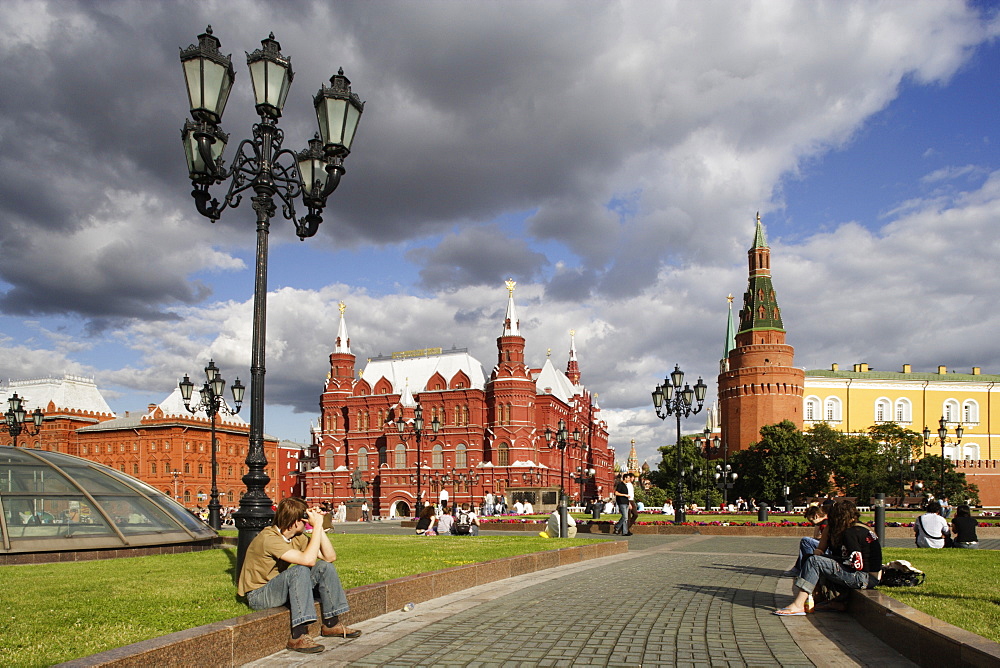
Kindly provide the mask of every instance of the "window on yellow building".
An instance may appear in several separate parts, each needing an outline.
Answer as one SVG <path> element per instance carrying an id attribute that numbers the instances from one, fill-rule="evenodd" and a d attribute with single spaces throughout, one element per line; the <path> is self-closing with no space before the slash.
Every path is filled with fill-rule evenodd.
<path id="1" fill-rule="evenodd" d="M 910 423 L 912 420 L 912 406 L 909 400 L 910 399 L 903 398 L 896 400 L 895 409 L 895 421 L 898 423 Z"/>

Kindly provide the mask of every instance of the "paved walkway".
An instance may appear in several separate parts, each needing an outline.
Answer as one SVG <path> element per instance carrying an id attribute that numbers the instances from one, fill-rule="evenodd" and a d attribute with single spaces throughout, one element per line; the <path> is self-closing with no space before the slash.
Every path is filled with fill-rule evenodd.
<path id="1" fill-rule="evenodd" d="M 354 625 L 365 633 L 357 640 L 318 639 L 328 650 L 315 656 L 282 651 L 248 666 L 441 666 L 445 667 L 574 666 L 905 666 L 914 665 L 867 632 L 848 615 L 826 613 L 797 618 L 778 618 L 770 612 L 790 600 L 791 579 L 781 575 L 792 564 L 798 539 L 790 537 L 631 536 L 629 554 L 560 567 L 484 585 L 417 605 L 412 612 L 394 612 Z"/>

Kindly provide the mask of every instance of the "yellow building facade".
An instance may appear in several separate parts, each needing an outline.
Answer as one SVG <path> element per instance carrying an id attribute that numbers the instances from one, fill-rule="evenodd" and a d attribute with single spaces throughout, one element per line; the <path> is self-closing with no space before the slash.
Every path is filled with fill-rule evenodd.
<path id="1" fill-rule="evenodd" d="M 807 430 L 822 422 L 839 431 L 847 433 L 864 433 L 873 425 L 889 421 L 921 434 L 926 426 L 931 435 L 924 447 L 924 454 L 942 455 L 942 446 L 938 435 L 939 419 L 945 418 L 948 431 L 943 456 L 955 461 L 956 467 L 980 488 L 980 497 L 985 505 L 1000 505 L 1000 375 L 982 374 L 980 367 L 973 367 L 970 373 L 957 373 L 939 365 L 936 372 L 915 372 L 910 365 L 903 365 L 900 371 L 872 370 L 867 363 L 860 363 L 847 370 L 834 363 L 829 370 L 806 370 L 803 398 L 803 428 Z M 960 444 L 955 435 L 959 424 L 964 429 Z"/>

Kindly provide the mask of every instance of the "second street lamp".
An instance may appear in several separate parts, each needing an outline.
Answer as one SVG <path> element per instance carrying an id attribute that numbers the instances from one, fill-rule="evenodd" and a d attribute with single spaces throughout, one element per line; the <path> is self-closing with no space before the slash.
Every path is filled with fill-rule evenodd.
<path id="1" fill-rule="evenodd" d="M 681 419 L 697 413 L 703 408 L 707 387 L 700 376 L 694 388 L 684 382 L 684 373 L 675 363 L 675 369 L 664 380 L 663 384 L 655 387 L 652 396 L 654 407 L 657 415 L 661 420 L 671 415 L 676 417 L 677 433 L 676 454 L 677 480 L 675 506 L 675 523 L 685 522 L 684 503 L 684 488 L 682 464 Z"/>
<path id="2" fill-rule="evenodd" d="M 221 130 L 221 121 L 235 76 L 230 57 L 222 54 L 209 26 L 196 43 L 180 51 L 192 118 L 182 127 L 182 138 L 197 211 L 215 223 L 226 208 L 238 206 L 247 190 L 256 216 L 257 243 L 251 349 L 250 426 L 244 494 L 234 520 L 239 531 L 236 571 L 238 577 L 249 543 L 273 520 L 272 500 L 268 497 L 264 432 L 267 269 L 269 222 L 278 210 L 274 198 L 280 199 L 282 216 L 293 222 L 300 240 L 314 235 L 318 230 L 327 199 L 339 185 L 364 105 L 341 70 L 312 98 L 320 133 L 306 149 L 297 153 L 282 147 L 284 135 L 277 125 L 294 75 L 289 57 L 282 55 L 273 34 L 261 41 L 261 48 L 246 55 L 260 121 L 252 126 L 252 138 L 240 142 L 230 168 L 226 170 L 222 157 L 229 135 Z M 222 202 L 211 197 L 209 187 L 228 181 L 230 185 Z M 295 202 L 300 197 L 308 212 L 304 217 L 296 218 Z"/>
<path id="3" fill-rule="evenodd" d="M 941 446 L 940 484 L 938 501 L 942 503 L 945 498 L 945 450 L 948 433 L 947 422 L 946 418 L 942 416 L 939 421 L 938 434 Z M 964 434 L 964 427 L 959 423 L 956 427 L 955 431 L 956 439 L 956 448 L 960 445 Z M 924 431 L 925 443 L 929 435 L 929 429 L 925 427 Z"/>
<path id="4" fill-rule="evenodd" d="M 216 531 L 221 530 L 219 494 L 217 484 L 217 455 L 216 418 L 219 413 L 234 415 L 240 411 L 245 392 L 245 388 L 237 377 L 231 389 L 236 409 L 229 408 L 224 398 L 226 381 L 222 377 L 212 359 L 205 369 L 206 380 L 200 391 L 197 403 L 191 404 L 194 386 L 187 374 L 179 384 L 179 387 L 185 408 L 192 414 L 203 411 L 207 414 L 211 422 L 211 493 L 209 505 L 209 526 Z"/>
<path id="5" fill-rule="evenodd" d="M 421 494 L 421 476 L 420 471 L 422 454 L 421 445 L 424 429 L 423 408 L 418 402 L 415 407 L 411 430 L 415 437 L 417 453 L 415 483 L 416 481 L 416 496 L 414 517 L 419 518 L 422 503 Z M 402 440 L 406 441 L 406 429 L 408 424 L 401 411 L 395 422 L 398 434 Z M 431 423 L 432 431 L 435 435 L 440 431 L 441 423 L 436 414 Z M 437 436 L 431 436 L 432 440 Z"/>
<path id="6" fill-rule="evenodd" d="M 40 408 L 36 408 L 31 414 L 30 421 L 23 405 L 23 399 L 15 392 L 8 399 L 8 411 L 3 414 L 3 422 L 0 422 L 0 430 L 7 431 L 12 437 L 13 447 L 17 447 L 17 440 L 20 434 L 24 432 L 31 436 L 37 435 L 40 431 L 44 416 Z"/>

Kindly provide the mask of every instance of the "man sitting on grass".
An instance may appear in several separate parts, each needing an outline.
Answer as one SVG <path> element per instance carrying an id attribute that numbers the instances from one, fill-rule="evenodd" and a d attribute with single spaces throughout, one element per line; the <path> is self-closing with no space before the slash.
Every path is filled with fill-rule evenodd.
<path id="1" fill-rule="evenodd" d="M 314 595 L 319 595 L 323 617 L 322 636 L 348 638 L 357 638 L 362 632 L 350 629 L 339 620 L 339 615 L 348 611 L 349 605 L 335 567 L 336 554 L 328 536 L 323 530 L 323 513 L 318 507 L 310 508 L 300 498 L 285 498 L 278 504 L 273 525 L 263 529 L 247 548 L 239 580 L 238 593 L 246 598 L 251 608 L 259 610 L 288 604 L 291 611 L 291 637 L 285 648 L 305 653 L 318 653 L 324 650 L 323 646 L 314 642 L 308 635 L 308 625 L 316 621 Z M 304 535 L 306 521 L 314 527 L 310 537 Z"/>

